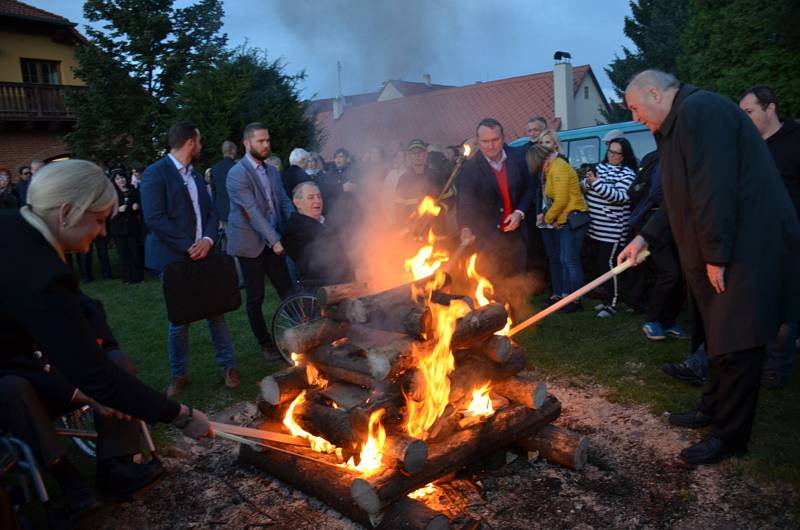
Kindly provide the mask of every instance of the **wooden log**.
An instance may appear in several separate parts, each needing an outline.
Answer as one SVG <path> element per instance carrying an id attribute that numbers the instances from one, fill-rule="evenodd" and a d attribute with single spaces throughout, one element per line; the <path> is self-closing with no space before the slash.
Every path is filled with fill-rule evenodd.
<path id="1" fill-rule="evenodd" d="M 446 530 L 450 528 L 450 523 L 446 516 L 428 507 L 423 502 L 408 498 L 401 498 L 390 506 L 383 515 L 381 523 L 377 526 L 377 530 Z"/>
<path id="2" fill-rule="evenodd" d="M 319 390 L 319 394 L 333 402 L 342 409 L 349 410 L 361 405 L 369 398 L 370 394 L 369 390 L 357 385 L 342 383 L 333 383 L 324 388 Z"/>
<path id="3" fill-rule="evenodd" d="M 294 421 L 309 433 L 323 438 L 335 446 L 342 448 L 346 460 L 351 455 L 358 453 L 362 439 L 353 428 L 352 422 L 347 411 L 330 407 L 316 402 L 310 398 L 294 410 Z"/>
<path id="4" fill-rule="evenodd" d="M 479 344 L 483 342 L 505 326 L 508 315 L 504 307 L 500 304 L 496 303 L 492 303 L 477 309 L 467 314 L 456 322 L 456 327 L 451 342 L 454 348 L 468 348 Z"/>
<path id="5" fill-rule="evenodd" d="M 427 463 L 428 455 L 428 447 L 425 441 L 413 438 L 393 431 L 390 435 L 388 432 L 384 449 L 384 458 L 387 465 L 394 462 L 394 466 L 404 470 L 406 472 L 411 474 L 419 472 Z"/>
<path id="6" fill-rule="evenodd" d="M 350 282 L 352 283 L 338 284 L 320 287 L 316 293 L 316 297 L 321 305 L 324 306 L 337 304 L 346 299 L 363 296 L 369 293 L 369 285 L 365 282 Z"/>
<path id="7" fill-rule="evenodd" d="M 350 342 L 336 346 L 325 344 L 316 347 L 308 356 L 309 362 L 322 372 L 330 379 L 337 379 L 358 385 L 372 387 L 387 377 L 391 369 L 391 365 L 387 360 L 368 355 L 362 348 Z"/>
<path id="8" fill-rule="evenodd" d="M 285 330 L 281 337 L 277 337 L 280 347 L 286 351 L 297 353 L 306 353 L 318 345 L 325 343 L 329 343 L 346 336 L 349 325 L 345 322 L 338 322 L 329 318 L 321 318 L 316 320 L 310 321 Z"/>
<path id="9" fill-rule="evenodd" d="M 292 400 L 298 396 L 301 392 L 309 387 L 306 370 L 305 366 L 294 366 L 274 373 L 262 379 L 259 385 L 260 390 L 258 399 L 268 405 L 275 406 Z"/>
<path id="10" fill-rule="evenodd" d="M 372 475 L 356 478 L 352 481 L 351 492 L 352 499 L 366 514 L 377 514 L 393 502 L 444 474 L 452 470 L 456 470 L 468 462 L 485 454 L 497 450 L 515 438 L 516 434 L 536 430 L 553 421 L 560 414 L 560 403 L 551 395 L 541 409 L 533 410 L 515 404 L 498 411 L 484 422 L 454 433 L 442 441 L 428 445 L 429 453 L 428 462 L 420 472 L 412 475 L 404 475 L 393 470 L 385 469 Z"/>
<path id="11" fill-rule="evenodd" d="M 521 404 L 529 408 L 535 409 L 541 407 L 547 396 L 547 389 L 544 383 L 538 382 L 523 376 L 518 375 L 508 378 L 493 382 L 491 388 L 492 391 L 508 399 L 513 402 Z"/>
<path id="12" fill-rule="evenodd" d="M 487 383 L 495 383 L 516 374 L 524 369 L 527 362 L 527 356 L 522 348 L 512 348 L 511 354 L 505 363 L 496 363 L 482 357 L 468 356 L 458 363 L 456 368 L 449 376 L 451 385 L 450 390 L 450 402 L 457 405 L 470 398 L 473 390 Z"/>
<path id="13" fill-rule="evenodd" d="M 506 336 L 492 335 L 489 339 L 484 342 L 478 349 L 486 358 L 496 363 L 505 363 L 511 358 L 512 350 L 511 339 Z"/>
<path id="14" fill-rule="evenodd" d="M 515 442 L 516 446 L 525 451 L 538 451 L 540 455 L 549 461 L 574 470 L 581 470 L 585 465 L 588 458 L 588 439 L 584 436 L 564 428 L 552 425 L 548 425 L 534 433 L 521 437 Z"/>
<path id="15" fill-rule="evenodd" d="M 434 290 L 431 294 L 430 302 L 445 306 L 449 306 L 451 302 L 458 300 L 463 302 L 469 306 L 471 310 L 474 310 L 475 304 L 473 300 L 470 296 L 459 294 L 444 293 L 439 290 Z"/>

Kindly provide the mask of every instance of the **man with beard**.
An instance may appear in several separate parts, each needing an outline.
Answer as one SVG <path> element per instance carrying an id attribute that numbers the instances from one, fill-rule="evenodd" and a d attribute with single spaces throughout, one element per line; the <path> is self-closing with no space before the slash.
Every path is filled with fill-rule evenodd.
<path id="1" fill-rule="evenodd" d="M 800 248 L 800 223 L 768 149 L 751 120 L 727 98 L 680 83 L 673 75 L 650 69 L 635 76 L 626 89 L 626 102 L 635 119 L 655 133 L 661 160 L 663 205 L 619 256 L 618 261 L 634 260 L 638 253 L 650 245 L 666 245 L 672 229 L 696 313 L 695 344 L 705 340 L 709 361 L 709 380 L 696 411 L 670 414 L 670 424 L 692 428 L 711 427 L 708 438 L 683 450 L 679 456 L 686 465 L 710 464 L 746 451 L 753 425 L 766 343 L 775 336 L 779 323 L 797 319 L 800 296 L 795 266 Z"/>
<path id="2" fill-rule="evenodd" d="M 294 210 L 285 190 L 278 170 L 265 162 L 271 152 L 271 137 L 265 124 L 255 122 L 247 125 L 242 133 L 246 155 L 230 169 L 226 185 L 230 199 L 230 211 L 228 221 L 228 254 L 238 257 L 244 278 L 246 297 L 246 308 L 250 326 L 267 361 L 280 360 L 280 355 L 267 329 L 262 310 L 265 292 L 264 276 L 268 277 L 282 300 L 294 292 L 294 285 L 289 275 L 281 233 L 285 224 Z"/>
<path id="3" fill-rule="evenodd" d="M 193 170 L 192 163 L 199 158 L 202 149 L 200 132 L 195 125 L 179 121 L 169 129 L 168 136 L 170 151 L 165 157 L 151 165 L 145 170 L 140 187 L 141 205 L 145 223 L 149 229 L 146 239 L 145 265 L 149 268 L 161 272 L 171 263 L 190 259 L 194 261 L 205 259 L 216 243 L 218 236 L 218 219 L 202 176 Z M 172 380 L 166 391 L 168 397 L 176 397 L 188 383 L 186 365 L 189 348 L 188 336 L 190 324 L 175 324 L 170 321 L 168 331 L 168 350 Z M 223 314 L 207 319 L 218 362 L 222 368 L 226 386 L 233 389 L 239 385 L 240 379 L 236 364 L 232 339 Z"/>

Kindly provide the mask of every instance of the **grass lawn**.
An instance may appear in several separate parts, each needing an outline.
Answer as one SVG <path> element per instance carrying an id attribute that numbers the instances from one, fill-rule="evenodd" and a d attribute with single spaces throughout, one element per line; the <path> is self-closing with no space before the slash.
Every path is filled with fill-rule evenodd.
<path id="1" fill-rule="evenodd" d="M 692 408 L 698 400 L 700 390 L 667 377 L 659 369 L 664 362 L 684 359 L 688 349 L 688 341 L 673 340 L 656 343 L 646 340 L 641 331 L 643 317 L 621 313 L 610 319 L 599 319 L 589 310 L 569 315 L 558 314 L 547 318 L 536 327 L 521 334 L 518 339 L 528 347 L 531 364 L 544 372 L 581 384 L 587 382 L 599 383 L 611 390 L 611 399 L 627 403 L 646 404 L 655 414 Z M 98 281 L 83 286 L 86 293 L 103 301 L 118 340 L 137 363 L 141 380 L 159 389 L 165 388 L 169 381 L 166 347 L 167 320 L 159 282 L 151 277 L 143 284 L 128 286 L 118 280 Z M 204 322 L 193 324 L 190 333 L 189 384 L 180 399 L 206 411 L 218 410 L 238 401 L 255 399 L 257 384 L 263 376 L 282 367 L 282 363 L 266 364 L 249 329 L 244 307 L 226 316 L 232 334 L 242 378 L 242 385 L 234 391 L 226 389 L 214 357 L 209 335 Z M 800 491 L 800 421 L 800 385 L 796 374 L 790 385 L 780 392 L 762 390 L 749 458 L 738 459 L 740 472 L 771 481 L 785 481 Z M 277 304 L 277 295 L 270 290 L 264 309 L 268 322 Z M 155 433 L 163 443 L 163 428 Z"/>

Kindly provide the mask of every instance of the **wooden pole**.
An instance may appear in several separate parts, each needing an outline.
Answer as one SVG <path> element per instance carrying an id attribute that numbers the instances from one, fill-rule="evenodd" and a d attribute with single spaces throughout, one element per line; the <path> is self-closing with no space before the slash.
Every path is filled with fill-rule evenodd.
<path id="1" fill-rule="evenodd" d="M 512 336 L 520 332 L 574 301 L 614 277 L 625 271 L 633 265 L 633 261 L 626 261 L 618 265 L 584 286 L 543 310 L 535 314 L 526 320 L 518 324 L 511 329 L 508 335 Z M 645 260 L 650 253 L 648 250 L 641 251 L 636 259 L 637 265 Z"/>

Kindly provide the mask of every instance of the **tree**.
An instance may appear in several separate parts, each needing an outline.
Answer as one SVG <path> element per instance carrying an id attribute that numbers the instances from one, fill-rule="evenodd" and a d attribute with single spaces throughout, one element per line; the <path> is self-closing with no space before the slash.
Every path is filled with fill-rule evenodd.
<path id="1" fill-rule="evenodd" d="M 104 23 L 101 29 L 87 28 L 89 44 L 81 47 L 76 54 L 80 65 L 75 74 L 86 83 L 86 89 L 70 91 L 68 103 L 77 116 L 75 131 L 65 138 L 75 155 L 106 163 L 131 159 L 148 162 L 157 156 L 158 142 L 170 120 L 176 86 L 184 79 L 207 69 L 224 50 L 226 36 L 220 33 L 224 13 L 221 0 L 203 0 L 184 8 L 173 8 L 173 0 L 87 0 L 84 5 L 84 16 L 92 23 Z"/>
<path id="2" fill-rule="evenodd" d="M 797 89 L 797 81 L 800 70 L 800 4 L 792 0 L 773 0 L 769 2 L 754 2 L 747 0 L 692 0 L 690 4 L 690 20 L 683 37 L 683 52 L 678 61 L 683 79 L 702 88 L 721 93 L 737 100 L 742 91 L 755 84 L 769 84 L 778 95 L 780 114 L 800 117 L 800 93 Z"/>
<path id="3" fill-rule="evenodd" d="M 211 161 L 220 157 L 220 145 L 225 140 L 240 142 L 245 124 L 258 120 L 269 126 L 273 152 L 285 158 L 292 148 L 299 146 L 316 148 L 314 122 L 305 115 L 305 104 L 301 102 L 297 89 L 297 83 L 305 78 L 304 72 L 292 75 L 286 74 L 281 60 L 269 61 L 265 51 L 241 47 L 228 54 L 220 56 L 211 67 L 191 77 L 184 78 L 176 90 L 175 113 L 198 125 L 203 134 L 204 160 Z"/>
<path id="4" fill-rule="evenodd" d="M 623 100 L 624 91 L 630 78 L 638 72 L 647 68 L 654 68 L 673 73 L 677 73 L 676 59 L 682 52 L 681 34 L 688 18 L 688 0 L 639 0 L 630 2 L 632 17 L 626 16 L 624 22 L 624 33 L 637 46 L 633 51 L 623 46 L 623 57 L 618 56 L 604 69 L 609 77 L 620 100 Z M 623 105 L 611 105 L 611 111 L 603 115 L 610 122 L 624 121 L 631 119 L 631 114 Z"/>

